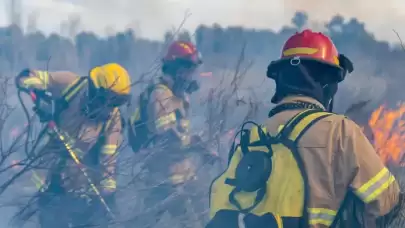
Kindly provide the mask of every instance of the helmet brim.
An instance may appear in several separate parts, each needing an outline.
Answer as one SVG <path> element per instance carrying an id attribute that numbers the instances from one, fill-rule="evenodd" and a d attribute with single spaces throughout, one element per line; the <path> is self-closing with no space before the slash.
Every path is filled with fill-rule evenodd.
<path id="1" fill-rule="evenodd" d="M 268 66 L 266 75 L 270 78 L 275 79 L 279 73 L 283 71 L 286 67 L 295 67 L 299 64 L 304 63 L 304 64 L 309 62 L 314 63 L 318 63 L 320 68 L 321 67 L 326 69 L 324 70 L 330 71 L 332 76 L 336 82 L 340 82 L 343 81 L 346 73 L 345 69 L 338 65 L 330 63 L 325 61 L 312 58 L 303 56 L 302 55 L 299 59 L 295 60 L 292 58 L 284 58 L 277 60 L 271 62 Z M 298 61 L 295 63 L 291 62 L 293 61 Z"/>

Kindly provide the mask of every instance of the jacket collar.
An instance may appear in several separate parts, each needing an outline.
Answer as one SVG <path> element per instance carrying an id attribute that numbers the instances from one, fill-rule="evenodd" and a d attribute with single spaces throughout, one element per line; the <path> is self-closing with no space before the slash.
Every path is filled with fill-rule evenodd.
<path id="1" fill-rule="evenodd" d="M 298 101 L 311 103 L 317 105 L 325 110 L 326 110 L 326 108 L 320 102 L 313 98 L 307 96 L 301 95 L 294 95 L 292 96 L 288 96 L 282 99 L 277 105 L 283 104 L 285 103 L 289 103 L 296 102 Z"/>

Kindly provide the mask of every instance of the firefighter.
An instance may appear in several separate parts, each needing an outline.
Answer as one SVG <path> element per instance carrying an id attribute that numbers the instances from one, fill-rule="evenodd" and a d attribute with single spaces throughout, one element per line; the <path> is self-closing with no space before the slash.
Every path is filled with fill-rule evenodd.
<path id="1" fill-rule="evenodd" d="M 162 61 L 162 74 L 157 83 L 151 85 L 140 95 L 137 109 L 129 121 L 130 125 L 128 133 L 132 148 L 134 152 L 145 151 L 151 154 L 151 151 L 159 150 L 154 154 L 155 158 L 150 158 L 151 162 L 147 163 L 146 168 L 148 171 L 148 185 L 159 185 L 150 191 L 145 199 L 145 204 L 150 208 L 156 207 L 162 208 L 159 213 L 169 210 L 174 217 L 184 214 L 184 200 L 173 200 L 165 205 L 159 206 L 168 196 L 172 195 L 177 191 L 186 183 L 195 178 L 195 165 L 185 152 L 198 149 L 190 147 L 195 145 L 200 141 L 199 137 L 190 135 L 190 105 L 189 94 L 197 91 L 199 87 L 197 81 L 193 79 L 195 72 L 202 61 L 199 53 L 195 46 L 189 42 L 177 41 L 170 45 L 167 52 Z M 159 215 L 153 215 L 153 220 Z M 147 220 L 148 225 L 153 225 Z M 161 179 L 163 183 L 158 184 Z"/>
<path id="2" fill-rule="evenodd" d="M 270 63 L 267 70 L 267 76 L 275 81 L 276 89 L 272 101 L 276 106 L 270 111 L 268 120 L 262 125 L 255 125 L 249 130 L 241 131 L 240 144 L 231 150 L 228 168 L 222 175 L 215 179 L 210 190 L 210 209 L 211 219 L 207 228 L 226 227 L 237 227 L 241 221 L 248 227 L 337 227 L 361 227 L 357 225 L 342 225 L 342 209 L 355 197 L 362 204 L 362 209 L 355 212 L 362 215 L 360 224 L 364 227 L 380 227 L 390 222 L 383 219 L 394 215 L 401 204 L 398 182 L 382 162 L 360 128 L 352 121 L 344 116 L 332 113 L 334 96 L 337 92 L 338 84 L 345 79 L 346 74 L 353 72 L 353 65 L 347 57 L 339 53 L 329 37 L 321 33 L 305 30 L 292 36 L 283 45 L 281 58 Z"/>
<path id="3" fill-rule="evenodd" d="M 47 125 L 44 136 L 41 140 L 44 145 L 38 152 L 30 152 L 29 154 L 34 160 L 38 160 L 40 165 L 47 168 L 47 183 L 39 190 L 39 214 L 41 227 L 46 228 L 75 226 L 103 221 L 104 218 L 111 218 L 114 213 L 114 203 L 116 187 L 116 153 L 121 141 L 121 119 L 118 107 L 124 104 L 129 100 L 130 92 L 130 77 L 127 71 L 117 63 L 111 63 L 90 69 L 88 76 L 80 76 L 74 73 L 66 71 L 60 71 L 52 72 L 28 69 L 21 72 L 16 79 L 16 85 L 19 91 L 30 95 L 34 104 L 34 110 L 42 123 Z"/>

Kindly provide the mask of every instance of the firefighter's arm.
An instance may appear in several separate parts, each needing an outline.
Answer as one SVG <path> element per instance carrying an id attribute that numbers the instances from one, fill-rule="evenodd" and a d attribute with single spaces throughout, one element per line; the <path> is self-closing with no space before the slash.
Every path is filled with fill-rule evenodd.
<path id="1" fill-rule="evenodd" d="M 342 123 L 341 130 L 342 133 L 340 137 L 341 141 L 340 148 L 342 154 L 344 154 L 344 161 L 342 169 L 342 174 L 348 181 L 350 187 L 358 198 L 365 204 L 365 211 L 364 215 L 370 223 L 375 223 L 375 219 L 386 215 L 392 211 L 398 203 L 400 192 L 398 184 L 394 177 L 383 163 L 375 150 L 369 141 L 363 133 L 360 127 L 350 120 L 344 119 Z"/>
<path id="2" fill-rule="evenodd" d="M 40 71 L 28 69 L 25 69 L 19 73 L 16 78 L 15 84 L 16 84 L 17 89 L 25 91 L 30 90 L 36 89 L 39 90 L 46 90 L 48 86 L 49 82 L 49 73 L 46 71 Z"/>
<path id="3" fill-rule="evenodd" d="M 116 188 L 116 177 L 117 173 L 116 172 L 118 149 L 122 141 L 122 125 L 120 115 L 118 111 L 114 112 L 110 120 L 111 121 L 109 125 L 105 130 L 105 138 L 106 140 L 104 145 L 101 149 L 100 158 L 102 165 L 104 173 L 103 174 L 103 179 L 101 183 L 103 188 L 105 192 L 109 192 L 111 193 L 115 192 Z"/>
<path id="4" fill-rule="evenodd" d="M 54 85 L 58 85 L 65 86 L 72 82 L 75 78 L 79 77 L 77 75 L 71 72 L 65 71 L 60 71 L 52 72 L 37 70 L 29 69 L 25 69 L 17 75 L 15 84 L 18 89 L 27 91 L 35 89 L 38 90 L 49 90 Z"/>
<path id="5" fill-rule="evenodd" d="M 151 98 L 151 102 L 149 103 L 148 110 L 152 115 L 151 119 L 154 131 L 153 133 L 159 136 L 167 135 L 168 136 L 173 136 L 178 139 L 179 139 L 182 145 L 188 145 L 190 142 L 190 138 L 189 134 L 181 132 L 177 129 L 178 123 L 176 112 L 180 107 L 180 103 L 176 101 L 171 91 L 167 89 L 157 88 L 152 94 Z"/>

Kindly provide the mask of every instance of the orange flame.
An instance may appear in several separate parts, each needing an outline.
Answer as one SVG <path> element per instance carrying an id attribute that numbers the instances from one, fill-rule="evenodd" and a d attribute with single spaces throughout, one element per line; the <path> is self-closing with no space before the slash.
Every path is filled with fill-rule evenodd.
<path id="1" fill-rule="evenodd" d="M 373 145 L 384 163 L 393 163 L 398 164 L 402 163 L 402 157 L 405 150 L 405 122 L 403 119 L 405 112 L 405 104 L 401 104 L 397 109 L 390 109 L 384 106 L 380 106 L 378 109 L 373 112 L 369 121 L 369 125 L 374 135 Z"/>

